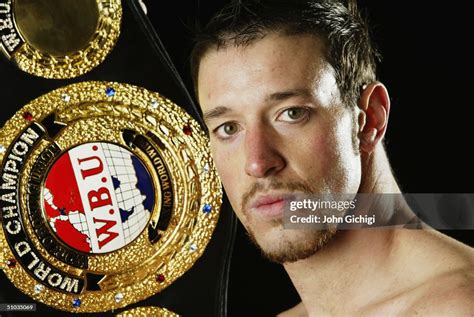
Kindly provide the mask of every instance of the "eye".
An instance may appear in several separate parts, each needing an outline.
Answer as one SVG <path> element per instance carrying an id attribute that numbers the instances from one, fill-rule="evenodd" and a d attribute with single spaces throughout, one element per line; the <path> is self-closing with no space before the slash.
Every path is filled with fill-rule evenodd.
<path id="1" fill-rule="evenodd" d="M 280 114 L 278 118 L 280 121 L 293 122 L 298 122 L 308 117 L 309 113 L 309 109 L 302 107 L 292 107 L 285 110 Z"/>
<path id="2" fill-rule="evenodd" d="M 235 122 L 226 122 L 218 127 L 214 130 L 214 134 L 219 138 L 221 139 L 225 139 L 230 137 L 239 131 L 239 127 L 237 123 Z"/>

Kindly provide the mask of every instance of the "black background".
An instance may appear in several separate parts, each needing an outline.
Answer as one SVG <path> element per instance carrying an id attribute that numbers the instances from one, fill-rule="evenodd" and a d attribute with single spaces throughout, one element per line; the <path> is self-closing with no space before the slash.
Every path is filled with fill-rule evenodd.
<path id="1" fill-rule="evenodd" d="M 373 38 L 383 58 L 378 67 L 378 77 L 388 88 L 391 99 L 391 109 L 389 125 L 386 136 L 386 147 L 391 164 L 402 191 L 410 193 L 474 193 L 473 176 L 473 156 L 472 83 L 472 53 L 469 43 L 472 38 L 472 19 L 465 5 L 459 2 L 407 1 L 359 1 L 359 6 L 369 19 Z M 295 304 L 299 299 L 283 269 L 262 259 L 258 251 L 248 241 L 241 226 L 238 231 L 232 264 L 229 297 L 229 316 L 271 316 Z M 145 0 L 148 10 L 148 15 L 175 64 L 191 92 L 192 87 L 189 75 L 189 55 L 192 45 L 192 26 L 196 20 L 205 23 L 209 18 L 225 1 L 174 1 L 172 6 L 169 2 Z M 445 231 L 450 235 L 472 246 L 474 241 L 472 231 Z"/>

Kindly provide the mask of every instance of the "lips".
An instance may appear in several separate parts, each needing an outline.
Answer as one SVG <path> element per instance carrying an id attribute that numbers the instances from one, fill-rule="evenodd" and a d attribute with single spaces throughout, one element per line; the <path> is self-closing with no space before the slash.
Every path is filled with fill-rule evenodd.
<path id="1" fill-rule="evenodd" d="M 283 215 L 283 208 L 285 204 L 286 200 L 283 195 L 263 195 L 261 196 L 257 196 L 255 200 L 251 203 L 250 208 L 251 211 L 266 217 L 277 217 Z"/>

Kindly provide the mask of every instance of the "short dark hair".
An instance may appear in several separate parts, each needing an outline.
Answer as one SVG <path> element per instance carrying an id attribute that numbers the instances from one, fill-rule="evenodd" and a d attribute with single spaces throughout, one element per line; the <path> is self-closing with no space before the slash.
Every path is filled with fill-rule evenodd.
<path id="1" fill-rule="evenodd" d="M 337 84 L 344 102 L 347 106 L 356 106 L 363 85 L 376 80 L 376 62 L 379 57 L 370 39 L 367 23 L 361 16 L 357 8 L 356 0 L 350 0 L 345 4 L 337 0 L 238 0 L 230 3 L 223 8 L 213 17 L 207 25 L 197 31 L 193 50 L 191 54 L 191 73 L 196 94 L 198 94 L 198 73 L 201 60 L 208 50 L 212 48 L 219 49 L 230 45 L 237 46 L 244 46 L 249 45 L 271 33 L 277 32 L 283 35 L 301 35 L 305 34 L 314 35 L 321 39 L 325 45 L 324 50 L 325 57 L 335 70 Z"/>

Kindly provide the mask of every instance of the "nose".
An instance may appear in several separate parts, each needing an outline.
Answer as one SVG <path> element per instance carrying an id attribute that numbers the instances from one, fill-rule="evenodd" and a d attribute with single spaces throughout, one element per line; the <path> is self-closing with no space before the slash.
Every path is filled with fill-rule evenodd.
<path id="1" fill-rule="evenodd" d="M 284 168 L 286 164 L 285 160 L 281 153 L 281 149 L 278 149 L 276 145 L 276 136 L 272 135 L 271 128 L 267 128 L 261 124 L 253 128 L 247 130 L 245 138 L 245 152 L 246 156 L 245 169 L 246 174 L 253 177 L 261 178 L 276 174 Z"/>

